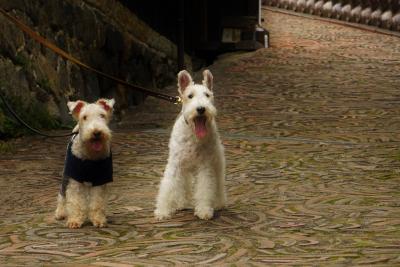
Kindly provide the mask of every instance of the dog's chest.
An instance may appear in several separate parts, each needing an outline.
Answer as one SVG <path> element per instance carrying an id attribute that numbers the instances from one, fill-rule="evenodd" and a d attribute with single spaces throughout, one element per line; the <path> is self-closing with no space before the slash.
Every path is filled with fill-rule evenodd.
<path id="1" fill-rule="evenodd" d="M 201 162 L 205 162 L 209 160 L 215 153 L 215 148 L 217 147 L 210 142 L 214 140 L 210 140 L 209 142 L 203 142 L 201 143 L 195 140 L 189 140 L 194 138 L 193 137 L 185 139 L 177 140 L 173 140 L 171 143 L 170 150 L 171 156 L 176 159 L 179 159 L 182 163 L 186 165 L 190 165 L 194 164 L 197 165 Z"/>
<path id="2" fill-rule="evenodd" d="M 90 182 L 93 186 L 97 186 L 105 184 L 113 181 L 113 173 L 112 156 L 111 151 L 107 158 L 99 160 L 91 161 L 93 160 L 83 160 L 77 157 L 72 151 L 72 140 L 68 145 L 67 150 L 67 154 L 65 159 L 64 172 L 64 177 L 72 178 L 77 181 L 82 183 L 86 182 Z"/>
<path id="3" fill-rule="evenodd" d="M 202 139 L 201 140 L 197 139 L 191 128 L 185 122 L 182 117 L 177 120 L 172 132 L 169 145 L 170 157 L 179 162 L 187 166 L 192 165 L 197 165 L 202 162 L 206 162 L 210 160 L 216 153 L 219 146 L 219 138 L 215 128 L 210 129 L 209 135 Z"/>

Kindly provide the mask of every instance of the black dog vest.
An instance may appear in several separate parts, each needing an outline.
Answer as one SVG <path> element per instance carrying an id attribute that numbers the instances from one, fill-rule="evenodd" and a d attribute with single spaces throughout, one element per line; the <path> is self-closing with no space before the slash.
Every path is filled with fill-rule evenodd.
<path id="1" fill-rule="evenodd" d="M 74 135 L 68 145 L 63 175 L 63 178 L 60 195 L 65 196 L 67 186 L 70 178 L 76 181 L 81 183 L 88 182 L 92 184 L 92 186 L 100 186 L 113 181 L 113 173 L 112 156 L 111 152 L 107 158 L 99 160 L 83 160 L 75 156 L 72 152 L 72 143 L 75 137 Z"/>

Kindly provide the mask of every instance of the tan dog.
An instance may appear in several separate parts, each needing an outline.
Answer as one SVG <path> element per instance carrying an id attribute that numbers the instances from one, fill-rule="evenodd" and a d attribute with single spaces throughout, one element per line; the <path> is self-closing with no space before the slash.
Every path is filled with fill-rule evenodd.
<path id="1" fill-rule="evenodd" d="M 80 100 L 73 102 L 68 102 L 69 109 L 73 117 L 78 123 L 74 130 L 79 132 L 71 138 L 70 144 L 68 144 L 62 185 L 58 198 L 58 204 L 55 213 L 55 217 L 59 220 L 67 218 L 67 226 L 70 228 L 80 228 L 88 216 L 95 227 L 102 227 L 106 226 L 107 183 L 112 182 L 112 158 L 110 146 L 111 138 L 111 131 L 108 126 L 111 119 L 113 108 L 115 101 L 106 99 L 100 99 L 95 103 L 90 104 Z"/>

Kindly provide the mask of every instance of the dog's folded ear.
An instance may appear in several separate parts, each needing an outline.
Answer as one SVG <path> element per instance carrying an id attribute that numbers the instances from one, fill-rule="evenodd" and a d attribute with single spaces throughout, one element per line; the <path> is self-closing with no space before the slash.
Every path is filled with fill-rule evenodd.
<path id="1" fill-rule="evenodd" d="M 82 109 L 87 103 L 84 101 L 79 100 L 77 101 L 69 101 L 67 104 L 67 105 L 69 109 L 70 113 L 75 120 L 79 120 L 79 115 Z"/>
<path id="2" fill-rule="evenodd" d="M 114 104 L 115 104 L 115 100 L 113 99 L 100 99 L 98 100 L 97 100 L 96 104 L 100 105 L 101 106 L 108 112 L 112 112 Z"/>
<path id="3" fill-rule="evenodd" d="M 207 69 L 203 71 L 203 82 L 202 80 L 203 85 L 207 87 L 209 90 L 213 90 L 213 77 L 211 73 L 208 69 Z"/>
<path id="4" fill-rule="evenodd" d="M 178 73 L 178 90 L 181 95 L 182 95 L 185 90 L 189 85 L 193 84 L 193 81 L 191 75 L 185 70 L 183 70 Z"/>

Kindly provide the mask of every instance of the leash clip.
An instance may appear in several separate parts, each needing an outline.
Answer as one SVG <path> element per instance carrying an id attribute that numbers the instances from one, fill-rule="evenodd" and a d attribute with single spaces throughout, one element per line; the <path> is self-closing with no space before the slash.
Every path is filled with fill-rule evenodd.
<path id="1" fill-rule="evenodd" d="M 174 103 L 176 105 L 183 103 L 182 102 L 182 100 L 180 96 L 176 96 L 175 99 L 176 99 Z"/>

